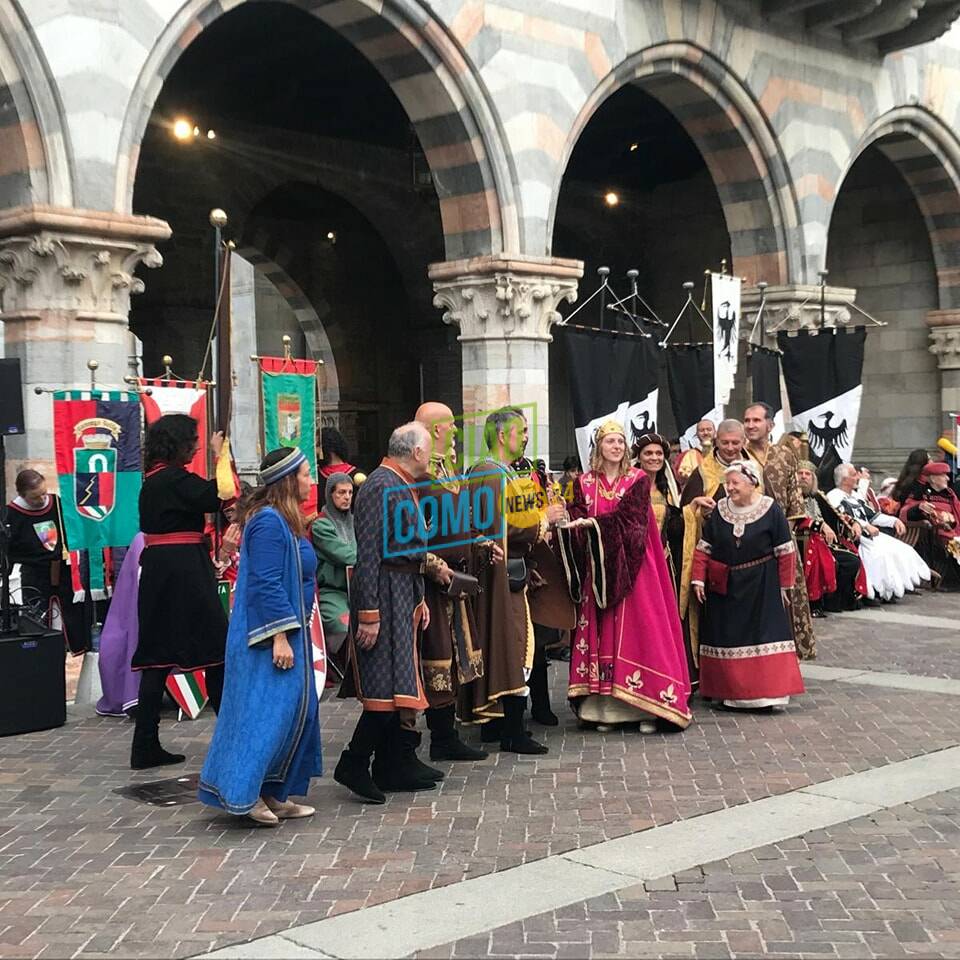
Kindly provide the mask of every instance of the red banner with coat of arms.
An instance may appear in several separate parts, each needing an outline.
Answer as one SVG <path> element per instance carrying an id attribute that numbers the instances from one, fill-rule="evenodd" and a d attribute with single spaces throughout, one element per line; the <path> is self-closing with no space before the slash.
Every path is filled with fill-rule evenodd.
<path id="1" fill-rule="evenodd" d="M 54 448 L 67 544 L 72 554 L 78 554 L 78 562 L 73 563 L 76 599 L 81 599 L 88 588 L 94 600 L 109 594 L 109 549 L 115 547 L 127 547 L 138 531 L 139 518 L 138 501 L 142 481 L 141 410 L 138 394 L 122 391 L 76 390 L 54 392 Z"/>

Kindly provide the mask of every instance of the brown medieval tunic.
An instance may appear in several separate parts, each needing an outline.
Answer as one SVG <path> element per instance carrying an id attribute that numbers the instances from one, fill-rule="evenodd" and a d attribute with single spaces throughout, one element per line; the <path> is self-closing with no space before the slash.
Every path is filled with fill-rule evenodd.
<path id="1" fill-rule="evenodd" d="M 511 593 L 506 562 L 492 563 L 487 552 L 481 550 L 477 571 L 482 591 L 475 601 L 478 645 L 483 657 L 484 673 L 459 689 L 457 714 L 462 723 L 483 723 L 504 715 L 500 698 L 510 695 L 526 695 L 528 678 L 534 655 L 534 638 L 526 587 Z M 513 486 L 521 479 L 510 468 L 488 458 L 476 464 L 469 472 L 472 504 L 483 498 L 483 503 L 493 511 L 492 517 L 472 517 L 473 531 L 477 538 L 495 535 L 507 559 L 523 559 L 529 563 L 535 545 L 546 537 L 546 521 L 535 511 L 511 511 L 511 504 L 516 498 Z"/>
<path id="2" fill-rule="evenodd" d="M 435 517 L 425 516 L 426 526 L 429 532 L 425 582 L 425 600 L 430 612 L 429 624 L 422 637 L 422 660 L 425 691 L 431 708 L 441 708 L 455 702 L 457 692 L 462 684 L 471 682 L 483 673 L 483 655 L 476 645 L 477 629 L 474 611 L 469 600 L 450 597 L 446 588 L 433 578 L 441 560 L 454 570 L 464 573 L 472 573 L 474 546 L 468 541 L 471 531 L 445 522 L 444 499 L 456 506 L 460 497 L 469 497 L 467 486 L 451 476 L 443 458 L 434 458 L 430 464 L 435 483 L 419 489 L 426 514 L 428 504 L 441 515 Z M 462 515 L 470 516 L 467 508 Z"/>
<path id="3" fill-rule="evenodd" d="M 769 444 L 763 457 L 748 449 L 749 456 L 763 469 L 763 492 L 773 498 L 786 516 L 792 531 L 797 523 L 805 518 L 804 502 L 797 477 L 798 462 L 794 453 L 785 446 Z M 814 659 L 816 655 L 816 640 L 814 635 L 803 564 L 796 563 L 794 585 L 790 592 L 790 605 L 789 610 L 793 636 L 798 657 L 802 660 Z M 791 532 L 793 539 L 796 548 L 795 535 Z"/>

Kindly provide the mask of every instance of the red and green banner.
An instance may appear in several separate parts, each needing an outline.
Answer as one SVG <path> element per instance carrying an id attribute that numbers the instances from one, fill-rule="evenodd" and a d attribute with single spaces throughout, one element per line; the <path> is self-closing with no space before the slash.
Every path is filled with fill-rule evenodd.
<path id="1" fill-rule="evenodd" d="M 73 564 L 75 593 L 79 600 L 89 588 L 93 599 L 104 598 L 110 591 L 105 566 L 110 561 L 109 548 L 128 546 L 138 532 L 139 520 L 138 499 L 142 481 L 141 408 L 137 394 L 123 391 L 67 391 L 54 392 L 54 448 L 67 544 L 72 554 L 87 554 L 86 558 L 77 557 Z"/>
<path id="2" fill-rule="evenodd" d="M 299 360 L 287 358 L 260 357 L 263 439 L 263 449 L 265 453 L 280 447 L 297 447 L 304 453 L 310 466 L 311 476 L 317 478 L 316 442 L 319 412 L 317 401 L 317 362 L 312 360 Z M 310 505 L 304 508 L 315 513 L 317 492 L 314 484 Z"/>

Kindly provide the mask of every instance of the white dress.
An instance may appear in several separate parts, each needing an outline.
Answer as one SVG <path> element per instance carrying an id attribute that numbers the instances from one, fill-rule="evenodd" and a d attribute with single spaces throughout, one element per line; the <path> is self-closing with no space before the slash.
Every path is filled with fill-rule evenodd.
<path id="1" fill-rule="evenodd" d="M 867 580 L 868 598 L 886 600 L 903 597 L 906 592 L 931 579 L 931 571 L 915 549 L 892 536 L 881 533 L 871 538 L 864 534 L 859 542 L 859 552 Z M 896 521 L 894 517 L 877 512 L 861 498 L 836 488 L 827 494 L 828 501 L 835 509 L 853 518 L 863 527 L 866 522 L 877 527 L 893 528 Z"/>

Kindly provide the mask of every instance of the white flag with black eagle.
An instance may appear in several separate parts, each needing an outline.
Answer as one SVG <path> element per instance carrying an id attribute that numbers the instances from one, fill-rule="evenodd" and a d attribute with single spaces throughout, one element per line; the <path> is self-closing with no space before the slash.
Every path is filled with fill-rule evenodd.
<path id="1" fill-rule="evenodd" d="M 779 333 L 778 344 L 782 353 L 781 360 L 793 422 L 808 434 L 811 460 L 817 464 L 820 483 L 824 489 L 832 489 L 834 485 L 833 470 L 840 464 L 852 460 L 862 394 L 862 377 L 866 332 L 863 327 L 842 330 L 828 329 L 816 332 L 802 331 L 795 335 Z"/>
<path id="2" fill-rule="evenodd" d="M 587 330 L 564 327 L 561 335 L 566 351 L 570 379 L 577 447 L 583 469 L 588 470 L 596 428 L 613 418 L 623 425 L 629 449 L 636 438 L 647 432 L 655 431 L 657 420 L 659 349 L 652 338 L 595 330 Z"/>
<path id="3" fill-rule="evenodd" d="M 729 402 L 737 369 L 741 302 L 741 278 L 722 274 L 711 274 L 711 285 L 714 358 L 714 406 L 722 407 Z"/>

